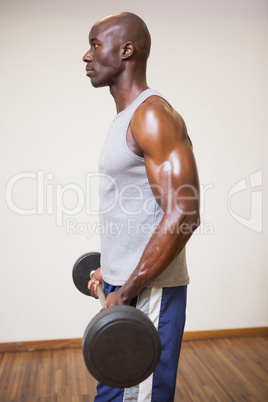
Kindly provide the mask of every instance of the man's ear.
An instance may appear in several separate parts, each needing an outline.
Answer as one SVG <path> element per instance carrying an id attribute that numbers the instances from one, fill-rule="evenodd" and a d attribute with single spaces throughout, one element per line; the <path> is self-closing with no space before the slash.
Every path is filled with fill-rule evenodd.
<path id="1" fill-rule="evenodd" d="M 130 57 L 134 52 L 134 46 L 132 42 L 129 41 L 122 45 L 121 50 L 121 57 L 122 59 L 126 59 Z"/>

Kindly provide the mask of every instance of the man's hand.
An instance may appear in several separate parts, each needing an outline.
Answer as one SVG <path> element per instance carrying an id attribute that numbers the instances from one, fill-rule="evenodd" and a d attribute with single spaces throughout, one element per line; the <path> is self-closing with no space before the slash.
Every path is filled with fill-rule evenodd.
<path id="1" fill-rule="evenodd" d="M 116 305 L 129 305 L 129 302 L 121 297 L 121 294 L 120 289 L 119 291 L 110 293 L 107 297 L 106 302 L 105 308 L 107 308 Z"/>
<path id="2" fill-rule="evenodd" d="M 97 292 L 97 287 L 100 283 L 103 284 L 103 279 L 101 273 L 101 267 L 97 269 L 92 277 L 88 283 L 88 288 L 90 291 L 91 292 L 91 296 L 97 299 L 99 298 Z"/>

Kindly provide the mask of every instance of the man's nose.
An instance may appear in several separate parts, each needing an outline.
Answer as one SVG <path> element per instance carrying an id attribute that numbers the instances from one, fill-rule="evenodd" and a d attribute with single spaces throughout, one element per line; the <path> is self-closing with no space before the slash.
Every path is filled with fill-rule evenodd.
<path id="1" fill-rule="evenodd" d="M 89 51 L 84 54 L 86 55 L 84 55 L 82 60 L 85 62 L 92 62 L 93 58 L 92 57 L 90 49 Z"/>

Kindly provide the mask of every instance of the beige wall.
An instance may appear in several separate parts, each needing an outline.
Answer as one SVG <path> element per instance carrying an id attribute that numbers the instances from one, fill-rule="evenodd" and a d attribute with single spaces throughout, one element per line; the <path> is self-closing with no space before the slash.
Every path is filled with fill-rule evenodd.
<path id="1" fill-rule="evenodd" d="M 86 208 L 76 201 L 85 198 L 91 210 L 97 209 L 97 182 L 91 175 L 97 171 L 97 161 L 107 128 L 115 113 L 114 104 L 107 88 L 95 90 L 86 77 L 81 59 L 88 47 L 88 32 L 91 25 L 104 15 L 120 11 L 133 11 L 145 19 L 151 32 L 153 44 L 148 71 L 149 85 L 164 94 L 185 119 L 192 140 L 199 168 L 202 193 L 202 225 L 189 244 L 187 253 L 191 283 L 189 287 L 187 331 L 199 330 L 267 326 L 267 177 L 267 74 L 268 68 L 267 41 L 268 37 L 267 4 L 266 0 L 188 1 L 131 1 L 127 0 L 92 2 L 83 0 L 71 1 L 2 0 L 0 4 L 1 78 L 1 114 L 0 125 L 1 147 L 1 279 L 0 283 L 1 325 L 0 342 L 81 337 L 88 322 L 99 309 L 99 303 L 78 293 L 72 284 L 71 273 L 73 262 L 86 251 L 99 249 L 99 237 L 95 230 L 96 216 L 87 214 Z M 87 222 L 94 234 L 82 234 Z M 62 213 L 63 208 L 75 211 Z"/>

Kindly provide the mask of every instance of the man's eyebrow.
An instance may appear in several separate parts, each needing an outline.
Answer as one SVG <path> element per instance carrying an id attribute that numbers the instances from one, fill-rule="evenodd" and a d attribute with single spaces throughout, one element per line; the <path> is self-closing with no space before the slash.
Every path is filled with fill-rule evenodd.
<path id="1" fill-rule="evenodd" d="M 91 39 L 90 37 L 89 42 L 97 41 L 99 40 L 95 37 L 92 38 Z"/>

